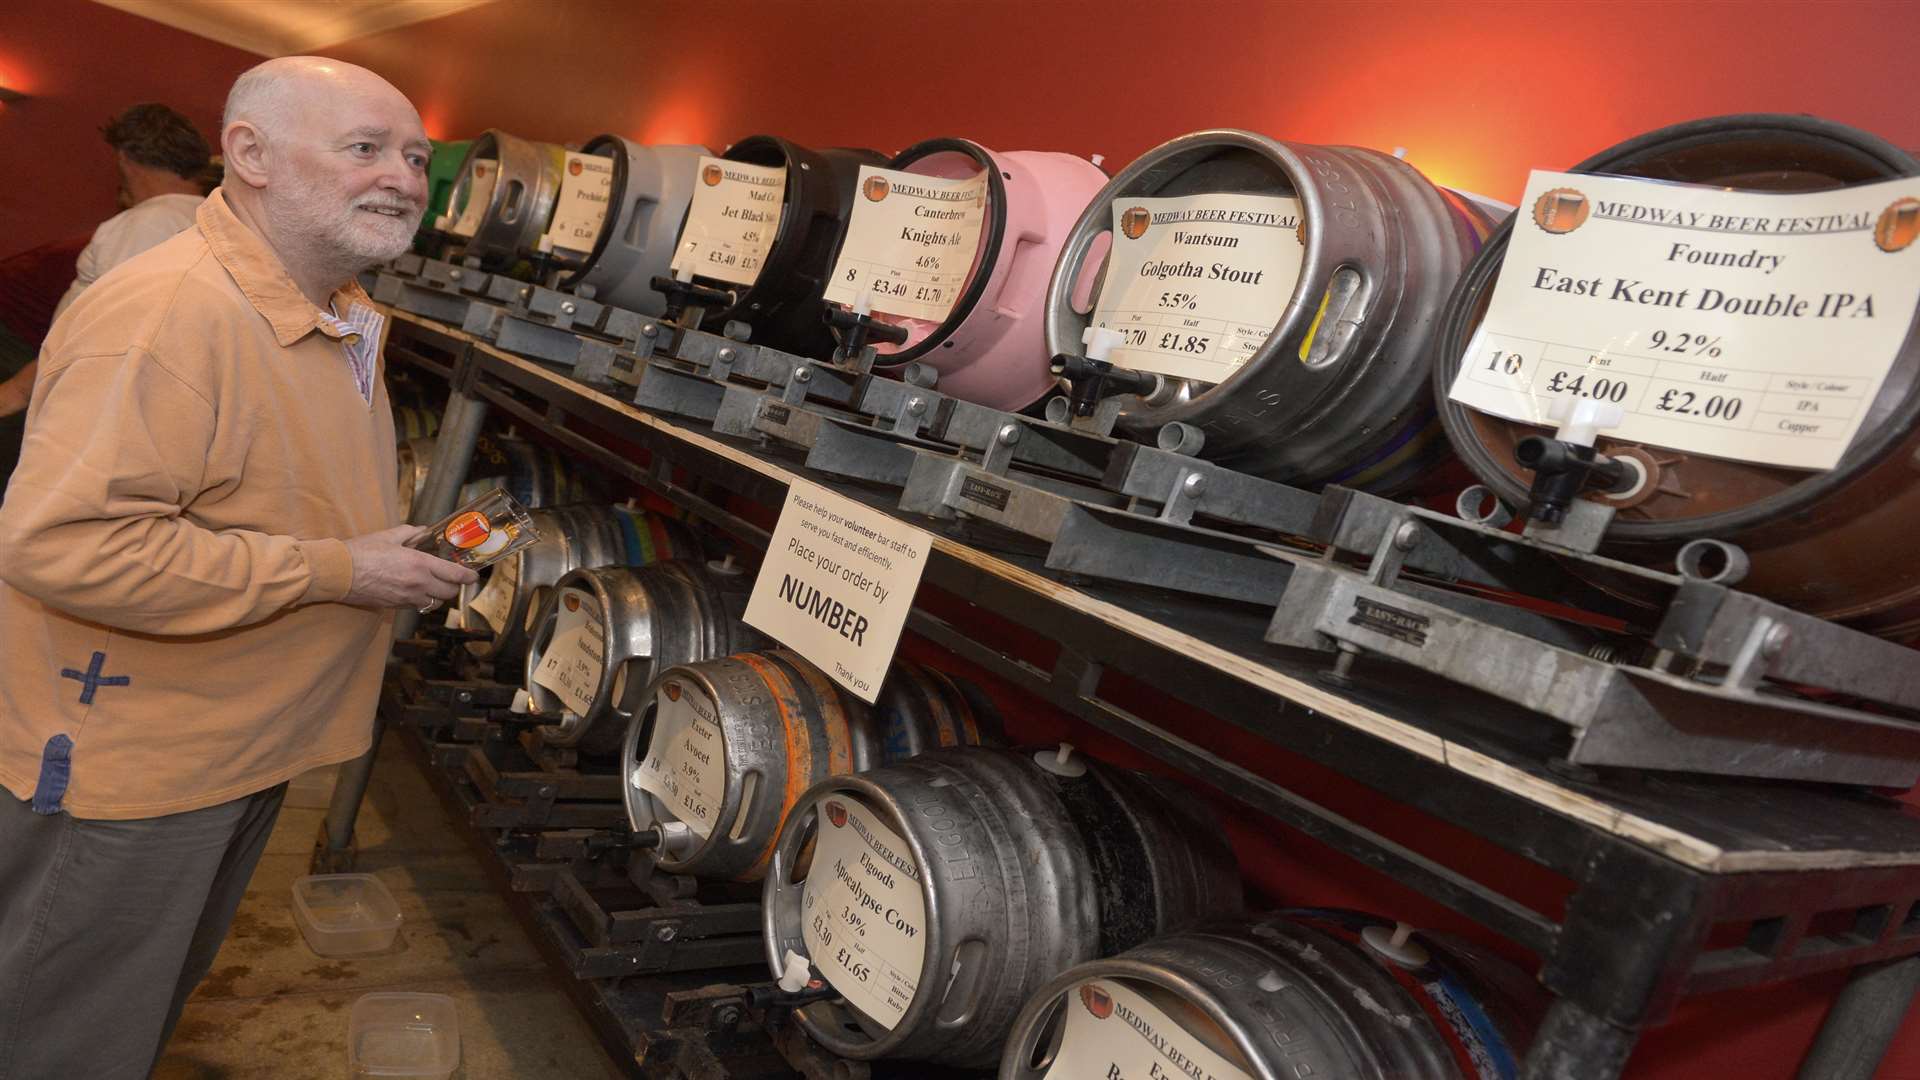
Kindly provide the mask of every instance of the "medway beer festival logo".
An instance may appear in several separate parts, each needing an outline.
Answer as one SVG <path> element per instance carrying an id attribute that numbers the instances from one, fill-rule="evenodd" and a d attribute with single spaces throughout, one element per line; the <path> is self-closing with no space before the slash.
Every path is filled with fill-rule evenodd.
<path id="1" fill-rule="evenodd" d="M 1113 1013 L 1114 1001 L 1111 995 L 1096 983 L 1084 983 L 1078 991 L 1083 1004 L 1089 1013 L 1097 1019 L 1105 1020 Z"/>
<path id="2" fill-rule="evenodd" d="M 1557 235 L 1569 233 L 1582 225 L 1591 213 L 1591 201 L 1581 192 L 1575 189 L 1562 187 L 1544 192 L 1535 202 L 1532 213 L 1536 225 L 1547 233 Z"/>
<path id="3" fill-rule="evenodd" d="M 583 164 L 580 160 L 576 159 L 568 162 L 568 171 L 570 175 L 577 177 L 581 175 L 583 170 Z"/>
<path id="4" fill-rule="evenodd" d="M 1920 199 L 1906 197 L 1896 201 L 1883 210 L 1876 223 L 1873 235 L 1876 246 L 1885 252 L 1892 253 L 1903 250 L 1920 237 Z"/>
<path id="5" fill-rule="evenodd" d="M 669 700 L 677 702 L 681 695 L 681 686 L 676 682 L 667 682 L 664 686 L 664 692 Z"/>
<path id="6" fill-rule="evenodd" d="M 825 805 L 828 818 L 834 827 L 839 828 L 845 826 L 847 818 L 847 811 L 844 805 L 839 802 L 830 800 Z"/>
<path id="7" fill-rule="evenodd" d="M 722 168 L 717 164 L 708 164 L 703 169 L 701 175 L 702 181 L 709 186 L 716 186 L 720 184 L 723 178 Z"/>
<path id="8" fill-rule="evenodd" d="M 874 176 L 868 179 L 863 187 L 863 191 L 867 199 L 876 203 L 886 198 L 890 191 L 890 185 L 886 177 Z"/>
<path id="9" fill-rule="evenodd" d="M 1145 233 L 1151 222 L 1151 214 L 1146 208 L 1135 206 L 1124 211 L 1121 218 L 1121 228 L 1124 235 L 1128 240 L 1137 240 Z"/>

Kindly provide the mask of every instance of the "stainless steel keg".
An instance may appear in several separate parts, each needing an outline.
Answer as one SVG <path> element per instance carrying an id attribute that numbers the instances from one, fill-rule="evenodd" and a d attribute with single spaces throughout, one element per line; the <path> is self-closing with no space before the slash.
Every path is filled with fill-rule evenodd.
<path id="1" fill-rule="evenodd" d="M 539 715 L 557 718 L 541 732 L 550 745 L 577 747 L 589 755 L 608 756 L 619 751 L 635 709 L 649 701 L 648 687 L 666 668 L 756 648 L 766 640 L 739 620 L 752 582 L 739 566 L 673 560 L 639 568 L 622 566 L 574 569 L 561 577 L 538 615 L 524 668 L 531 707 Z"/>
<path id="2" fill-rule="evenodd" d="M 700 156 L 711 152 L 701 146 L 644 146 L 610 133 L 588 141 L 580 152 L 611 158 L 613 169 L 609 218 L 599 231 L 592 250 L 563 273 L 556 287 L 571 292 L 590 286 L 598 303 L 654 317 L 665 312 L 666 300 L 651 284 L 653 278 L 669 276 L 672 256 L 693 195 Z"/>
<path id="3" fill-rule="evenodd" d="M 451 196 L 451 207 L 463 207 L 484 188 L 485 208 L 479 212 L 473 233 L 464 239 L 464 255 L 478 258 L 485 270 L 503 270 L 536 252 L 553 216 L 566 165 L 566 149 L 556 144 L 528 141 L 498 130 L 489 130 L 470 142 Z M 495 175 L 490 185 L 475 180 L 475 167 L 483 162 Z"/>
<path id="4" fill-rule="evenodd" d="M 811 965 L 841 997 L 807 1004 L 795 1015 L 811 1037 L 834 1053 L 859 1060 L 894 1056 L 973 1068 L 993 1063 L 1018 1011 L 1042 983 L 1073 965 L 1208 915 L 1239 912 L 1242 898 L 1237 871 L 1216 822 L 1188 795 L 1076 756 L 1064 748 L 1034 752 L 972 748 L 942 749 L 862 774 L 826 779 L 801 794 L 776 844 L 764 888 L 764 921 L 769 960 L 776 974 Z"/>
<path id="5" fill-rule="evenodd" d="M 413 503 L 425 488 L 428 474 L 436 443 L 434 437 L 411 437 L 400 443 L 397 448 L 398 480 L 396 489 L 398 518 L 403 521 L 409 517 Z"/>
<path id="6" fill-rule="evenodd" d="M 1431 183 L 1410 164 L 1374 150 L 1281 142 L 1252 132 L 1222 129 L 1187 134 L 1149 151 L 1114 177 L 1079 218 L 1054 269 L 1047 296 L 1047 341 L 1050 352 L 1079 355 L 1100 294 L 1097 281 L 1112 235 L 1114 207 L 1128 199 L 1227 193 L 1298 198 L 1304 252 L 1293 296 L 1270 314 L 1271 330 L 1241 366 L 1216 383 L 1160 376 L 1149 394 L 1128 397 L 1117 428 L 1151 443 L 1170 422 L 1186 425 L 1204 437 L 1201 455 L 1251 474 L 1298 485 L 1340 483 L 1388 495 L 1409 488 L 1446 456 L 1427 382 L 1431 333 L 1449 291 L 1491 225 L 1475 204 Z"/>
<path id="7" fill-rule="evenodd" d="M 402 444 L 415 439 L 430 439 L 437 434 L 440 420 L 440 410 L 425 405 L 410 404 L 393 406 L 393 414 L 397 440 Z"/>
<path id="8" fill-rule="evenodd" d="M 1399 1077 L 1513 1080 L 1547 1003 L 1544 990 L 1525 973 L 1478 947 L 1447 935 L 1422 933 L 1376 917 L 1343 911 L 1319 910 L 1273 914 L 1251 922 L 1223 923 L 1165 936 L 1123 954 L 1078 965 L 1050 981 L 1022 1011 L 1000 1061 L 1000 1080 L 1023 1080 L 1144 1075 L 1148 1060 L 1184 1060 L 1219 1080 L 1277 1080 L 1299 1076 L 1377 1080 Z"/>
<path id="9" fill-rule="evenodd" d="M 1920 633 L 1920 566 L 1887 555 L 1904 547 L 1920 518 L 1920 335 L 1911 328 L 1854 441 L 1833 470 L 1811 472 L 1627 442 L 1602 435 L 1595 448 L 1612 458 L 1628 460 L 1643 478 L 1618 495 L 1594 490 L 1583 497 L 1614 509 L 1603 551 L 1638 563 L 1671 565 L 1676 551 L 1690 540 L 1709 538 L 1738 544 L 1752 564 L 1740 588 L 1801 610 L 1898 639 Z M 1761 191 L 1805 193 L 1920 174 L 1920 161 L 1876 136 L 1845 125 L 1806 116 L 1758 114 L 1703 119 L 1662 128 L 1600 152 L 1570 170 Z M 1525 506 L 1533 474 L 1515 456 L 1522 439 L 1552 431 L 1465 408 L 1448 400 L 1448 393 L 1492 296 L 1514 225 L 1501 226 L 1458 284 L 1434 340 L 1434 388 L 1449 437 L 1466 466 L 1508 506 Z"/>
<path id="10" fill-rule="evenodd" d="M 634 830 L 660 829 L 658 864 L 665 871 L 702 878 L 758 881 L 764 876 L 778 832 L 799 793 L 829 776 L 867 770 L 938 747 L 980 743 L 983 715 L 951 679 L 906 661 L 898 661 L 881 687 L 878 704 L 870 708 L 792 652 L 777 651 L 739 655 L 666 669 L 628 728 L 621 758 L 629 818 Z"/>
<path id="11" fill-rule="evenodd" d="M 625 563 L 625 547 L 619 526 L 608 509 L 594 506 L 571 506 L 532 510 L 532 520 L 542 539 L 481 570 L 479 582 L 464 588 L 458 604 L 448 613 L 449 626 L 493 632 L 493 640 L 468 643 L 469 652 L 478 657 L 506 660 L 523 654 L 540 610 L 561 577 L 577 568 Z"/>

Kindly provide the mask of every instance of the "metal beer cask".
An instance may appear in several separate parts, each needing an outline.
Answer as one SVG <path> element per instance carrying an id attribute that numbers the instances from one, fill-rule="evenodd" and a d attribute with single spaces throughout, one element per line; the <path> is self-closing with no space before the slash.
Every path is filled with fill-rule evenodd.
<path id="1" fill-rule="evenodd" d="M 778 974 L 790 951 L 806 957 L 802 901 L 822 812 L 843 799 L 899 833 L 912 859 L 925 914 L 923 976 L 893 1028 L 843 1001 L 830 999 L 806 1005 L 795 1016 L 811 1037 L 835 1054 L 858 1059 L 905 1058 L 966 1067 L 991 1065 L 1024 1002 L 1046 979 L 1109 948 L 1126 948 L 1204 915 L 1238 912 L 1242 903 L 1237 872 L 1217 828 L 1190 805 L 1177 805 L 1162 790 L 1115 779 L 1121 770 L 1041 752 L 963 748 L 933 752 L 870 772 L 822 781 L 801 796 L 780 835 L 766 880 L 763 905 L 769 961 Z M 1171 833 L 1195 848 L 1191 856 L 1143 850 Z M 1088 819 L 1121 797 L 1142 800 L 1114 820 Z M 1178 872 L 1196 879 L 1176 883 Z"/>
<path id="2" fill-rule="evenodd" d="M 498 485 L 529 509 L 598 501 L 602 487 L 595 476 L 578 470 L 569 459 L 547 447 L 519 439 L 480 435 L 458 501 L 462 504 Z M 414 499 L 424 489 L 436 445 L 434 437 L 408 439 L 397 447 L 398 482 L 397 497 L 401 518 L 408 517 Z"/>
<path id="3" fill-rule="evenodd" d="M 560 578 L 574 569 L 617 565 L 642 566 L 663 560 L 698 558 L 702 548 L 683 523 L 638 509 L 579 505 L 532 511 L 541 540 L 480 571 L 482 580 L 464 590 L 459 608 L 449 615 L 449 625 L 493 631 L 494 640 L 468 643 L 469 653 L 508 662 L 522 654 L 544 606 Z M 473 610 L 477 597 L 479 606 L 501 613 L 496 621 Z"/>
<path id="4" fill-rule="evenodd" d="M 909 338 L 902 345 L 881 344 L 877 362 L 885 366 L 921 362 L 938 371 L 941 392 L 995 408 L 1019 410 L 1045 397 L 1055 386 L 1044 329 L 1047 280 L 1076 218 L 1108 180 L 1104 172 L 1090 162 L 1069 154 L 1039 151 L 994 151 L 966 139 L 942 138 L 914 144 L 887 163 L 887 169 L 960 180 L 984 173 L 988 179 L 986 217 L 970 274 L 951 313 L 940 322 L 882 316 L 909 328 Z"/>
<path id="5" fill-rule="evenodd" d="M 881 686 L 879 703 L 870 708 L 792 652 L 748 653 L 666 669 L 628 727 L 620 761 L 629 781 L 622 788 L 633 830 L 662 829 L 658 866 L 667 872 L 705 878 L 757 881 L 764 876 L 778 832 L 794 802 L 809 786 L 830 776 L 862 771 L 940 747 L 980 743 L 981 716 L 949 679 L 907 662 L 897 663 Z M 721 760 L 722 790 L 702 793 L 714 804 L 695 811 L 639 787 L 640 764 L 653 752 L 659 711 L 685 699 L 694 713 L 710 718 L 719 735 L 713 751 Z M 685 822 L 709 813 L 715 824 L 705 836 Z"/>
<path id="6" fill-rule="evenodd" d="M 413 503 L 425 486 L 436 442 L 430 435 L 405 438 L 395 449 L 398 473 L 396 490 L 398 519 L 404 521 L 408 519 Z"/>
<path id="7" fill-rule="evenodd" d="M 883 751 L 886 761 L 902 760 L 942 746 L 967 745 L 997 745 L 1000 740 L 998 712 L 989 699 L 973 684 L 909 660 L 895 658 L 872 709 L 883 735 Z"/>
<path id="8" fill-rule="evenodd" d="M 617 534 L 605 519 L 591 517 L 591 507 L 556 507 L 531 510 L 531 518 L 542 539 L 481 570 L 479 582 L 463 589 L 459 605 L 448 614 L 449 625 L 465 629 L 493 631 L 493 641 L 468 643 L 468 651 L 477 656 L 504 659 L 519 655 L 525 648 L 533 622 L 558 579 L 577 567 L 603 565 L 621 560 Z M 474 610 L 475 604 L 500 613 L 497 621 Z"/>
<path id="9" fill-rule="evenodd" d="M 739 620 L 751 583 L 737 567 L 673 560 L 639 568 L 620 566 L 575 569 L 560 577 L 539 614 L 527 656 L 525 685 L 535 713 L 560 718 L 541 732 L 551 745 L 577 747 L 582 753 L 604 757 L 618 752 L 635 709 L 643 705 L 649 685 L 667 668 L 758 647 L 765 639 Z M 561 602 L 571 588 L 590 597 L 603 635 L 604 651 L 586 713 L 575 713 L 534 678 L 553 639 Z"/>
<path id="10" fill-rule="evenodd" d="M 565 168 L 565 150 L 557 145 L 526 140 L 492 128 L 471 141 L 450 199 L 450 207 L 464 207 L 472 190 L 474 166 L 480 162 L 494 162 L 498 170 L 472 236 L 464 239 L 464 255 L 478 258 L 484 269 L 505 270 L 536 251 L 553 216 Z"/>
<path id="11" fill-rule="evenodd" d="M 1411 934 L 1397 944 L 1395 923 L 1349 911 L 1302 911 L 1267 916 L 1249 923 L 1212 925 L 1166 936 L 1120 955 L 1080 965 L 1051 980 L 1022 1011 L 1000 1062 L 1000 1080 L 1077 1080 L 1099 1074 L 1055 1068 L 1056 1064 L 1110 1064 L 1133 1034 L 1127 1029 L 1101 1030 L 1119 989 L 1140 997 L 1177 1025 L 1178 1031 L 1154 1031 L 1169 1046 L 1203 1049 L 1249 1076 L 1269 1080 L 1308 1075 L 1334 1080 L 1384 1080 L 1401 1077 L 1513 1080 L 1544 1008 L 1546 993 L 1522 971 L 1470 944 L 1439 934 Z M 1084 1009 L 1096 1022 L 1079 1024 L 1079 1045 L 1067 1046 L 1072 1011 Z"/>
<path id="12" fill-rule="evenodd" d="M 692 198 L 700 156 L 710 153 L 702 146 L 643 146 L 616 135 L 605 134 L 588 141 L 581 152 L 610 158 L 614 167 L 609 198 L 610 218 L 603 222 L 592 250 L 561 276 L 556 287 L 571 292 L 591 287 L 593 299 L 602 304 L 655 317 L 665 312 L 666 299 L 651 287 L 652 278 L 666 276 Z"/>
<path id="13" fill-rule="evenodd" d="M 517 438 L 483 436 L 478 441 L 468 475 L 503 476 L 501 484 L 524 505 L 533 508 L 600 500 L 600 484 L 594 475 L 581 471 L 571 459 L 544 445 Z"/>
<path id="14" fill-rule="evenodd" d="M 785 166 L 786 180 L 781 216 L 763 265 L 751 286 L 695 277 L 698 282 L 732 293 L 733 303 L 707 313 L 704 327 L 717 333 L 730 321 L 741 321 L 753 327 L 750 342 L 814 358 L 829 357 L 835 345 L 825 321 L 822 297 L 851 212 L 860 165 L 884 165 L 884 156 L 872 150 L 852 149 L 813 150 L 779 137 L 756 134 L 732 145 L 722 156 L 728 160 L 763 166 Z"/>
<path id="15" fill-rule="evenodd" d="M 1680 452 L 1601 437 L 1596 447 L 1609 456 L 1633 458 L 1650 476 L 1625 496 L 1597 500 L 1616 509 L 1602 549 L 1637 562 L 1665 562 L 1689 539 L 1712 538 L 1739 544 L 1751 557 L 1751 571 L 1738 587 L 1805 611 L 1896 638 L 1920 632 L 1920 567 L 1884 554 L 1902 549 L 1920 520 L 1920 478 L 1914 465 L 1920 449 L 1920 335 L 1911 330 L 1859 433 L 1835 470 L 1815 473 Z M 1777 192 L 1813 191 L 1920 174 L 1920 161 L 1869 133 L 1813 117 L 1757 114 L 1697 120 L 1650 132 L 1593 156 L 1569 170 Z M 1527 503 L 1531 473 L 1514 460 L 1519 440 L 1545 430 L 1454 405 L 1446 396 L 1491 296 L 1513 228 L 1511 221 L 1495 232 L 1452 294 L 1434 344 L 1434 388 L 1449 437 L 1466 466 L 1503 501 L 1515 507 Z"/>
<path id="16" fill-rule="evenodd" d="M 1079 354 L 1096 302 L 1079 309 L 1074 302 L 1084 275 L 1099 272 L 1111 233 L 1111 208 L 1118 199 L 1224 193 L 1288 196 L 1301 200 L 1305 247 L 1298 284 L 1262 346 L 1239 368 L 1217 385 L 1163 377 L 1153 393 L 1128 398 L 1118 429 L 1150 443 L 1168 422 L 1190 424 L 1205 436 L 1201 455 L 1247 473 L 1302 486 L 1339 483 L 1389 495 L 1409 488 L 1446 456 L 1426 382 L 1431 332 L 1453 284 L 1491 225 L 1474 203 L 1434 185 L 1407 163 L 1373 150 L 1280 142 L 1248 131 L 1221 129 L 1184 135 L 1149 151 L 1114 177 L 1079 218 L 1054 271 L 1046 299 L 1049 352 Z"/>

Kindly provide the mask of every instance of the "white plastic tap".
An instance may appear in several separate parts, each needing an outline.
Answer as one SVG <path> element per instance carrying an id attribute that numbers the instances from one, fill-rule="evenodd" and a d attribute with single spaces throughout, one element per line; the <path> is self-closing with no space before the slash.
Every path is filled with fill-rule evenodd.
<path id="1" fill-rule="evenodd" d="M 1364 943 L 1373 951 L 1385 958 L 1405 968 L 1414 969 L 1426 966 L 1430 959 L 1430 954 L 1419 942 L 1411 940 L 1415 928 L 1405 922 L 1397 922 L 1391 930 L 1382 926 L 1370 926 L 1363 929 L 1361 936 Z"/>
<path id="2" fill-rule="evenodd" d="M 1562 398 L 1550 405 L 1549 416 L 1560 423 L 1555 438 L 1572 444 L 1591 447 L 1602 430 L 1617 427 L 1624 421 L 1625 411 L 1621 406 L 1585 398 L 1575 399 Z"/>
<path id="3" fill-rule="evenodd" d="M 1117 331 L 1104 327 L 1090 326 L 1082 333 L 1082 341 L 1086 346 L 1085 357 L 1089 360 L 1106 361 L 1113 349 L 1117 347 L 1125 340 L 1123 335 Z"/>
<path id="4" fill-rule="evenodd" d="M 1042 768 L 1056 775 L 1069 778 L 1075 778 L 1085 775 L 1087 768 L 1084 762 L 1076 756 L 1075 747 L 1069 743 L 1061 742 L 1054 751 L 1041 750 L 1033 753 L 1033 761 Z"/>
<path id="5" fill-rule="evenodd" d="M 782 973 L 777 983 L 781 990 L 788 993 L 798 993 L 806 989 L 810 979 L 810 965 L 808 959 L 792 950 L 788 950 L 785 954 Z"/>

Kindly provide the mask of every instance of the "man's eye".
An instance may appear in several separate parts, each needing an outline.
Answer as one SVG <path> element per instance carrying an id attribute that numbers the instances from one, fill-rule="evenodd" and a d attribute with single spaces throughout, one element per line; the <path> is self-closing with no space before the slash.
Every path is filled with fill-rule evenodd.
<path id="1" fill-rule="evenodd" d="M 408 158 L 411 165 L 415 168 L 423 171 L 428 167 L 429 161 L 427 157 L 420 155 L 413 155 Z"/>
<path id="2" fill-rule="evenodd" d="M 350 146 L 351 150 L 358 154 L 366 155 L 370 155 L 374 153 L 376 149 L 375 145 L 369 142 L 358 142 Z"/>

